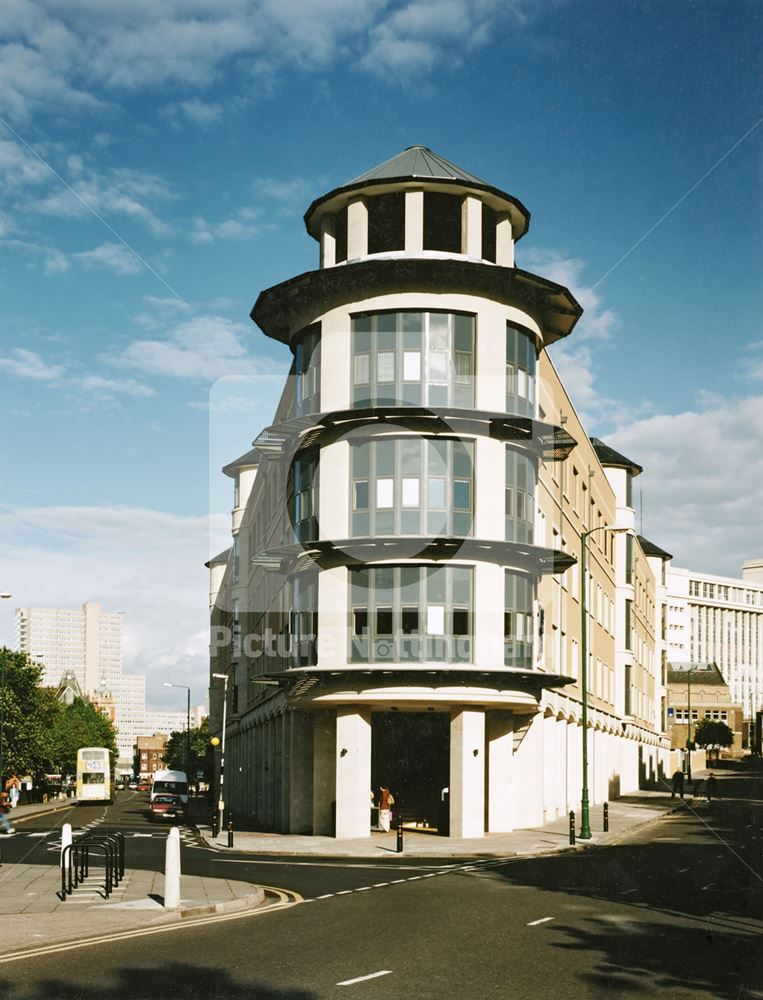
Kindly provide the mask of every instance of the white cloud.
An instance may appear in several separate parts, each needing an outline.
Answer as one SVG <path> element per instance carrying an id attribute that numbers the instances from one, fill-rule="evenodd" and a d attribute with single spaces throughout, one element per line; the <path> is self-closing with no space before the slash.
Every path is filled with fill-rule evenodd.
<path id="1" fill-rule="evenodd" d="M 158 217 L 151 203 L 164 202 L 171 199 L 172 195 L 166 184 L 156 175 L 127 168 L 118 168 L 105 172 L 98 172 L 88 168 L 88 176 L 79 176 L 83 171 L 82 158 L 75 158 L 76 168 L 67 180 L 71 190 L 58 182 L 47 195 L 29 203 L 28 207 L 37 212 L 64 218 L 89 216 L 88 207 L 99 215 L 108 218 L 120 216 L 143 225 L 155 235 L 167 235 L 171 228 Z"/>
<path id="2" fill-rule="evenodd" d="M 41 507 L 11 509 L 0 512 L 0 543 L 4 552 L 4 578 L 14 595 L 13 605 L 77 607 L 87 600 L 99 601 L 106 610 L 125 611 L 125 670 L 147 674 L 150 700 L 162 697 L 161 681 L 168 679 L 192 685 L 192 700 L 202 703 L 207 685 L 208 661 L 208 575 L 203 562 L 225 546 L 230 519 L 172 515 L 144 508 L 100 507 Z M 13 608 L 0 608 L 0 642 L 13 643 Z"/>
<path id="3" fill-rule="evenodd" d="M 134 254 L 121 244 L 111 243 L 105 243 L 93 249 L 74 254 L 72 257 L 87 267 L 93 267 L 106 269 L 120 275 L 132 275 L 143 271 L 143 265 Z"/>
<path id="4" fill-rule="evenodd" d="M 254 238 L 262 233 L 263 227 L 254 224 L 253 221 L 257 213 L 251 209 L 244 208 L 239 213 L 239 217 L 229 219 L 216 223 L 210 223 L 201 217 L 197 217 L 194 221 L 190 236 L 193 243 L 200 244 L 208 244 L 213 242 L 217 239 L 230 240 L 241 240 Z"/>
<path id="5" fill-rule="evenodd" d="M 117 379 L 96 375 L 90 375 L 82 378 L 79 382 L 82 389 L 99 397 L 110 397 L 116 394 L 122 394 L 137 397 L 150 397 L 156 394 L 152 388 L 133 379 Z"/>
<path id="6" fill-rule="evenodd" d="M 16 377 L 25 378 L 39 381 L 56 382 L 62 378 L 65 372 L 65 367 L 61 365 L 50 365 L 44 362 L 39 354 L 25 349 L 18 348 L 11 351 L 11 356 L 0 357 L 0 371 L 4 371 Z"/>
<path id="7" fill-rule="evenodd" d="M 173 103 L 165 109 L 165 113 L 174 125 L 181 126 L 184 121 L 200 128 L 209 128 L 220 121 L 225 111 L 225 107 L 221 103 L 203 101 L 198 96 L 187 100 Z"/>
<path id="8" fill-rule="evenodd" d="M 606 436 L 607 442 L 644 467 L 644 473 L 636 481 L 636 488 L 644 488 L 644 533 L 654 542 L 674 554 L 674 564 L 739 577 L 743 560 L 763 555 L 763 408 L 763 395 L 724 398 L 707 395 L 699 399 L 696 409 L 676 414 L 661 414 L 638 420 Z"/>
<path id="9" fill-rule="evenodd" d="M 177 324 L 164 339 L 143 339 L 134 341 L 118 355 L 105 355 L 103 360 L 115 365 L 139 370 L 147 374 L 199 380 L 210 382 L 222 376 L 232 374 L 244 375 L 283 370 L 283 366 L 266 359 L 251 357 L 245 341 L 254 329 L 218 316 L 197 316 Z"/>

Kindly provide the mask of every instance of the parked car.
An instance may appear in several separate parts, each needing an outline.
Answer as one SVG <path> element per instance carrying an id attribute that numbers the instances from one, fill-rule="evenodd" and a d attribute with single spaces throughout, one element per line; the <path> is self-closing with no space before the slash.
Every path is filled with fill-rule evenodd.
<path id="1" fill-rule="evenodd" d="M 149 791 L 151 786 L 149 781 L 142 780 L 137 782 L 136 787 L 136 791 Z"/>
<path id="2" fill-rule="evenodd" d="M 172 820 L 176 821 L 184 819 L 185 811 L 180 796 L 169 794 L 158 794 L 150 804 L 148 814 L 150 820 Z"/>

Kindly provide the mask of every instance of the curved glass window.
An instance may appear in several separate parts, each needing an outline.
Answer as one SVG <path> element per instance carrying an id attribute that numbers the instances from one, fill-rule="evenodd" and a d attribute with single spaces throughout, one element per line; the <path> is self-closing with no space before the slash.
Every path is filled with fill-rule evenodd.
<path id="1" fill-rule="evenodd" d="M 348 658 L 351 662 L 371 663 L 386 662 L 470 662 L 472 658 L 473 634 L 473 571 L 472 567 L 404 565 L 349 570 L 350 605 L 350 638 Z"/>
<path id="2" fill-rule="evenodd" d="M 534 336 L 526 329 L 511 323 L 507 323 L 506 344 L 506 413 L 534 417 L 535 408 L 536 352 Z"/>
<path id="3" fill-rule="evenodd" d="M 352 319 L 352 363 L 353 407 L 414 405 L 472 408 L 474 403 L 474 316 L 457 313 L 409 311 L 365 314 Z"/>
<path id="4" fill-rule="evenodd" d="M 504 665 L 526 669 L 533 669 L 533 638 L 532 615 L 535 585 L 529 577 L 507 570 L 505 574 L 504 652 Z"/>
<path id="5" fill-rule="evenodd" d="M 519 451 L 507 446 L 506 451 L 505 478 L 505 537 L 507 541 L 532 544 L 534 535 L 536 463 L 534 459 Z"/>
<path id="6" fill-rule="evenodd" d="M 320 412 L 320 325 L 316 324 L 306 330 L 296 345 L 295 350 L 296 398 L 296 416 Z"/>
<path id="7" fill-rule="evenodd" d="M 297 459 L 290 470 L 288 496 L 289 514 L 294 530 L 295 541 L 301 542 L 318 540 L 319 534 L 318 520 L 319 512 L 319 467 L 317 455 L 311 457 L 303 456 Z"/>
<path id="8" fill-rule="evenodd" d="M 474 492 L 473 475 L 473 442 L 407 436 L 395 438 L 374 438 L 351 444 L 351 535 L 356 537 L 386 535 L 469 536 L 473 529 Z"/>

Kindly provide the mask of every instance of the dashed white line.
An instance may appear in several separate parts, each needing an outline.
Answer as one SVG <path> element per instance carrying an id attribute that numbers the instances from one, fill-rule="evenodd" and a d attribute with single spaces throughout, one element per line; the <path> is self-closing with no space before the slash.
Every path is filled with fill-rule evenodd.
<path id="1" fill-rule="evenodd" d="M 391 974 L 392 970 L 382 970 L 374 973 L 339 982 L 335 985 L 340 986 L 347 986 L 377 978 Z"/>
<path id="2" fill-rule="evenodd" d="M 333 897 L 334 893 L 327 893 L 329 894 L 325 894 L 318 897 L 315 898 L 317 899 L 325 899 Z"/>
<path id="3" fill-rule="evenodd" d="M 528 923 L 527 926 L 535 926 L 551 921 L 553 921 L 556 917 L 545 917 Z"/>
<path id="4" fill-rule="evenodd" d="M 375 888 L 380 887 L 384 887 L 392 883 L 390 883 L 384 882 L 386 883 L 378 883 L 373 885 L 372 887 Z"/>

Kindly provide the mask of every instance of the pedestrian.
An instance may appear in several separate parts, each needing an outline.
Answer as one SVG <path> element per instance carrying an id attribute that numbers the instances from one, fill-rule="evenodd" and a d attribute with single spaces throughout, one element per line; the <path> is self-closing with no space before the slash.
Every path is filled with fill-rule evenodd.
<path id="1" fill-rule="evenodd" d="M 395 801 L 394 797 L 389 789 L 385 786 L 380 786 L 379 811 L 379 827 L 385 832 L 389 832 L 391 825 L 391 808 Z"/>
<path id="2" fill-rule="evenodd" d="M 13 810 L 17 807 L 20 795 L 20 788 L 19 790 L 20 783 L 19 779 L 14 777 L 9 792 L 10 806 Z"/>
<path id="3" fill-rule="evenodd" d="M 712 798 L 717 796 L 716 785 L 717 785 L 716 776 L 711 772 L 705 782 L 705 792 L 708 803 Z"/>
<path id="4" fill-rule="evenodd" d="M 2 792 L 0 795 L 0 826 L 3 828 L 2 831 L 5 835 L 9 835 L 15 832 L 15 829 L 11 826 L 8 814 L 10 809 L 8 793 Z"/>
<path id="5" fill-rule="evenodd" d="M 677 792 L 682 800 L 684 797 L 684 775 L 682 770 L 677 769 L 672 776 L 672 789 L 671 798 L 674 799 Z"/>

